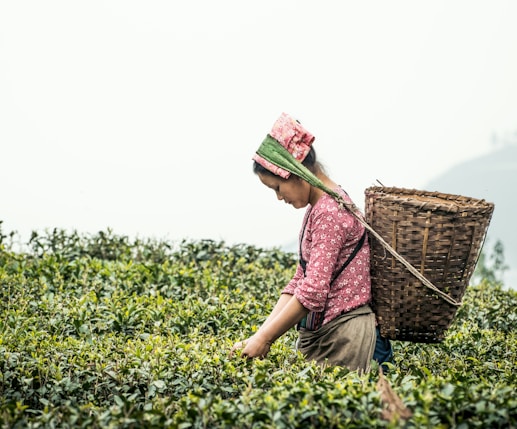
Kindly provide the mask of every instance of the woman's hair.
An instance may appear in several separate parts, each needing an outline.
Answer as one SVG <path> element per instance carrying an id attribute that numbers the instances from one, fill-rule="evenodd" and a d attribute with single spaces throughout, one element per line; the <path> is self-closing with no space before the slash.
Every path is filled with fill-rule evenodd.
<path id="1" fill-rule="evenodd" d="M 311 146 L 310 150 L 306 157 L 302 162 L 305 167 L 315 175 L 324 170 L 321 164 L 317 160 L 315 148 Z M 253 172 L 258 175 L 258 174 L 274 176 L 279 177 L 255 161 L 254 160 L 253 167 Z"/>

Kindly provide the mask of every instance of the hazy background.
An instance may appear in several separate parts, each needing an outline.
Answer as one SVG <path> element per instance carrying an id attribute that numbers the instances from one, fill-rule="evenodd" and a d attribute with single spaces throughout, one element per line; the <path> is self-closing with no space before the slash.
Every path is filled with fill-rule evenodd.
<path id="1" fill-rule="evenodd" d="M 251 156 L 282 111 L 294 115 L 316 136 L 315 148 L 331 176 L 363 207 L 363 191 L 378 180 L 388 186 L 422 188 L 456 164 L 490 154 L 502 137 L 517 130 L 517 1 L 308 1 L 300 0 L 226 1 L 49 1 L 4 1 L 0 3 L 0 215 L 4 230 L 16 230 L 27 236 L 30 231 L 56 227 L 89 232 L 113 228 L 115 233 L 180 240 L 206 238 L 268 246 L 283 246 L 297 237 L 303 211 L 279 203 L 251 172 Z"/>

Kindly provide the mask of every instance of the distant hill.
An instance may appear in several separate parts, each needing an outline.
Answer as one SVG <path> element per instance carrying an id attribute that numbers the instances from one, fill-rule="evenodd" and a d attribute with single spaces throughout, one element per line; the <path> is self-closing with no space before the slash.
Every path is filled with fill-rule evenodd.
<path id="1" fill-rule="evenodd" d="M 431 191 L 436 191 L 455 194 L 484 199 L 495 204 L 494 214 L 488 231 L 487 248 L 491 249 L 498 239 L 503 243 L 506 264 L 510 266 L 510 271 L 505 279 L 505 284 L 517 290 L 517 229 L 512 223 L 516 221 L 517 213 L 516 189 L 517 183 L 517 144 L 505 146 L 488 154 L 457 165 L 428 183 L 425 189 Z"/>

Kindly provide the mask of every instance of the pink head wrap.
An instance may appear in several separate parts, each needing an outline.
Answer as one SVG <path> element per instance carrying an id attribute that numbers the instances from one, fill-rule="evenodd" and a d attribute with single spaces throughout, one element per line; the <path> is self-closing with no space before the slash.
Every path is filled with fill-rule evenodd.
<path id="1" fill-rule="evenodd" d="M 305 159 L 315 138 L 312 134 L 302 127 L 300 123 L 286 113 L 282 113 L 275 123 L 269 135 L 281 144 L 297 160 L 301 162 Z M 290 172 L 275 165 L 257 154 L 255 154 L 252 159 L 271 172 L 285 179 L 289 178 Z"/>

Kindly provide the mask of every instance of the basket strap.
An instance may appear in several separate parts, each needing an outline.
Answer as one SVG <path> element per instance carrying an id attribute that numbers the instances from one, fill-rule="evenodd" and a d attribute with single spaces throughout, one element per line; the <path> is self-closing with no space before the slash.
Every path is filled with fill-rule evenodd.
<path id="1" fill-rule="evenodd" d="M 296 175 L 306 181 L 310 184 L 322 190 L 337 200 L 339 204 L 348 210 L 351 214 L 355 216 L 358 220 L 381 244 L 419 280 L 427 287 L 432 290 L 447 302 L 455 306 L 460 306 L 462 303 L 457 301 L 436 287 L 415 268 L 401 255 L 386 242 L 367 222 L 359 215 L 360 211 L 355 204 L 346 202 L 337 192 L 329 188 L 309 170 L 289 153 L 287 149 L 273 139 L 266 139 L 258 149 L 257 154 L 274 164 Z"/>

